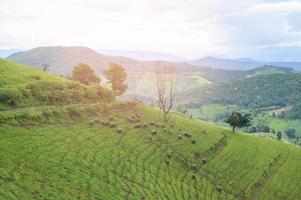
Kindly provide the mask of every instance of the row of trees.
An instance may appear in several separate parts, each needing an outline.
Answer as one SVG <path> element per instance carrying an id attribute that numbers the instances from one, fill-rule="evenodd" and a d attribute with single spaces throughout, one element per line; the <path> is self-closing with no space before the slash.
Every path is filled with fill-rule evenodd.
<path id="1" fill-rule="evenodd" d="M 125 82 L 127 78 L 127 74 L 124 68 L 120 65 L 113 63 L 111 63 L 111 65 L 108 69 L 103 72 L 103 74 L 111 85 L 115 95 L 119 96 L 125 92 L 127 88 L 127 84 Z M 72 79 L 80 82 L 86 85 L 99 84 L 101 80 L 100 79 L 95 73 L 93 69 L 88 65 L 87 64 L 79 63 L 78 65 L 74 67 L 72 77 Z"/>

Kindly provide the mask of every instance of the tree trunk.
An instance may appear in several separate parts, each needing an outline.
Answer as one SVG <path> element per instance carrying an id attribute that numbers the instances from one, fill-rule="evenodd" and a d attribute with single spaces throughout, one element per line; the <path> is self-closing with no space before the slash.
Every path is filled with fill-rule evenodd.
<path id="1" fill-rule="evenodd" d="M 233 125 L 232 130 L 234 134 L 235 132 L 235 127 Z"/>
<path id="2" fill-rule="evenodd" d="M 169 118 L 168 115 L 170 113 L 166 112 L 163 112 L 163 121 L 166 122 L 167 122 Z"/>

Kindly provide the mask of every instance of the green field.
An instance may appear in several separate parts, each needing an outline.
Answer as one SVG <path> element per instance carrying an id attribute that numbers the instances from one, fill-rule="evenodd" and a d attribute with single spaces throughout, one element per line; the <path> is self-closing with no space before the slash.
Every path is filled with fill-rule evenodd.
<path id="1" fill-rule="evenodd" d="M 174 115 L 168 125 L 168 131 L 153 126 L 145 128 L 134 128 L 134 124 L 127 122 L 127 116 L 140 113 L 142 122 L 158 121 L 158 112 L 152 108 L 141 106 L 131 108 L 120 106 L 113 108 L 99 109 L 99 113 L 74 120 L 62 116 L 56 117 L 49 123 L 45 123 L 43 115 L 45 108 L 37 109 L 33 118 L 34 123 L 29 122 L 30 117 L 25 120 L 14 120 L 8 119 L 0 129 L 1 166 L 0 171 L 0 199 L 7 199 L 152 199 L 298 199 L 301 186 L 301 176 L 298 172 L 301 166 L 301 149 L 280 142 L 269 140 L 262 140 L 241 134 L 235 134 L 203 122 Z M 113 116 L 113 121 L 125 131 L 118 134 L 115 128 L 110 128 L 100 122 L 109 120 Z M 193 138 L 183 137 L 179 140 L 177 136 L 187 130 Z M 90 119 L 100 119 L 91 126 Z M 152 129 L 158 130 L 156 135 L 151 134 Z M 6 113 L 1 116 L 9 115 L 14 115 L 14 113 Z M 173 121 L 177 126 L 170 128 Z M 192 144 L 191 139 L 196 140 L 196 144 Z M 219 193 L 217 186 L 222 188 Z"/>
<path id="2" fill-rule="evenodd" d="M 279 118 L 262 115 L 257 115 L 254 119 L 254 123 L 263 123 L 267 125 L 271 128 L 276 130 L 277 131 L 283 131 L 288 128 L 294 128 L 296 131 L 296 135 L 301 136 L 301 120 L 299 119 L 291 119 Z"/>
<path id="3" fill-rule="evenodd" d="M 202 119 L 207 121 L 211 121 L 218 122 L 222 118 L 226 119 L 227 116 L 232 112 L 236 110 L 239 110 L 239 107 L 237 105 L 233 105 L 215 104 L 207 104 L 200 107 L 201 108 L 196 108 L 188 109 L 187 115 L 188 113 L 188 115 L 194 117 L 192 118 Z"/>
<path id="4" fill-rule="evenodd" d="M 280 199 L 293 200 L 300 199 L 301 183 L 301 149 L 295 146 L 278 141 L 253 137 L 243 133 L 234 134 L 229 130 L 217 127 L 209 123 L 193 119 L 174 113 L 168 123 L 162 123 L 158 109 L 131 102 L 122 102 L 108 99 L 108 90 L 104 90 L 88 101 L 84 94 L 81 101 L 67 103 L 72 97 L 66 96 L 60 104 L 50 101 L 43 102 L 30 92 L 32 99 L 36 99 L 39 104 L 20 104 L 25 100 L 21 98 L 15 105 L 10 105 L 0 113 L 0 199 L 6 200 L 53 199 L 95 199 L 115 200 L 182 199 L 203 200 L 222 199 L 261 200 Z M 22 71 L 15 76 L 6 72 L 5 82 L 13 84 L 12 77 L 19 83 L 21 89 L 29 83 L 23 78 L 33 73 L 39 73 L 42 81 L 47 75 L 48 79 L 57 78 L 64 85 L 65 81 L 74 84 L 74 82 L 35 70 L 24 67 L 12 64 L 11 67 Z M 79 85 L 83 92 L 90 91 L 89 87 Z M 72 88 L 66 87 L 67 92 L 73 92 Z M 45 94 L 43 90 L 35 90 L 40 94 Z M 6 89 L 6 85 L 2 83 L 1 88 Z M 129 123 L 129 117 L 135 121 Z M 0 62 L 0 69 L 4 70 Z"/>
<path id="5" fill-rule="evenodd" d="M 187 115 L 197 119 L 202 119 L 208 121 L 212 121 L 217 125 L 223 127 L 228 127 L 228 124 L 222 122 L 226 119 L 226 118 L 232 111 L 236 111 L 238 110 L 242 112 L 248 112 L 248 111 L 244 109 L 240 109 L 238 106 L 234 105 L 212 104 L 207 104 L 199 108 L 188 109 Z M 296 130 L 296 134 L 297 136 L 301 136 L 301 120 L 299 119 L 290 119 L 280 118 L 268 116 L 264 114 L 254 114 L 253 117 L 253 125 L 255 126 L 258 124 L 263 124 L 269 126 L 272 130 L 273 128 L 276 132 L 279 131 L 283 132 L 288 128 L 293 128 Z"/>

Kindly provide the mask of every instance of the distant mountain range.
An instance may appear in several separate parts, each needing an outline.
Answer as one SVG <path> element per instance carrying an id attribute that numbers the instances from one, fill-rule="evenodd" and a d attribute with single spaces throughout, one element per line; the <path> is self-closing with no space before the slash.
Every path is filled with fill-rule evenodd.
<path id="1" fill-rule="evenodd" d="M 250 56 L 255 59 L 258 60 L 263 60 L 267 62 L 301 62 L 301 47 L 295 46 L 288 46 L 286 47 L 272 47 L 257 49 L 253 52 L 250 52 Z"/>
<path id="2" fill-rule="evenodd" d="M 110 63 L 117 63 L 122 65 L 129 72 L 133 71 L 138 72 L 149 71 L 153 71 L 155 67 L 161 67 L 170 66 L 175 68 L 179 72 L 193 71 L 197 70 L 197 68 L 185 63 L 181 63 L 166 61 L 140 61 L 133 59 L 121 56 L 110 56 L 99 53 L 89 48 L 85 47 L 70 47 L 53 46 L 49 47 L 40 47 L 32 49 L 28 51 L 14 53 L 6 58 L 7 59 L 23 64 L 40 68 L 45 64 L 49 64 L 49 71 L 59 75 L 70 76 L 72 73 L 73 67 L 79 63 L 85 63 L 90 65 L 96 72 L 96 73 L 100 73 L 110 66 Z"/>
<path id="3" fill-rule="evenodd" d="M 301 62 L 271 62 L 259 61 L 248 58 L 230 59 L 225 59 L 213 57 L 206 57 L 204 58 L 198 59 L 190 61 L 187 62 L 190 64 L 196 66 L 205 67 L 218 68 L 230 70 L 248 70 L 260 67 L 264 65 L 271 65 L 275 66 L 288 68 L 292 68 L 296 70 L 301 70 Z"/>
<path id="4" fill-rule="evenodd" d="M 141 61 L 152 61 L 159 60 L 177 62 L 183 62 L 187 59 L 173 54 L 167 53 L 158 52 L 146 51 L 131 51 L 113 50 L 97 50 L 99 53 L 107 55 L 116 56 L 122 56 L 135 59 Z"/>
<path id="5" fill-rule="evenodd" d="M 257 68 L 266 65 L 271 65 L 281 67 L 292 68 L 301 71 L 301 62 L 269 62 L 257 60 L 249 58 L 227 59 L 214 57 L 210 56 L 193 60 L 186 60 L 183 58 L 172 54 L 144 51 L 126 51 L 104 50 L 95 51 L 95 50 L 85 47 L 71 47 L 52 46 L 48 47 L 40 47 L 32 49 L 28 51 L 20 52 L 15 52 L 19 50 L 2 50 L 2 55 L 7 55 L 12 52 L 12 54 L 6 58 L 19 63 L 40 68 L 44 64 L 48 64 L 51 72 L 61 75 L 70 76 L 74 65 L 75 65 L 81 62 L 86 63 L 92 66 L 94 70 L 98 73 L 109 67 L 111 62 L 117 63 L 122 65 L 129 71 L 152 71 L 154 67 L 174 66 L 179 72 L 189 72 L 197 70 L 197 68 L 204 67 L 216 69 L 233 70 L 248 70 Z M 294 51 L 298 52 L 297 46 Z"/>
<path id="6" fill-rule="evenodd" d="M 225 59 L 213 57 L 207 57 L 203 58 L 194 60 L 187 62 L 193 65 L 207 67 L 218 68 L 232 70 L 247 70 L 259 67 L 263 65 L 264 65 L 264 63 L 253 61 L 255 60 L 249 59 Z"/>

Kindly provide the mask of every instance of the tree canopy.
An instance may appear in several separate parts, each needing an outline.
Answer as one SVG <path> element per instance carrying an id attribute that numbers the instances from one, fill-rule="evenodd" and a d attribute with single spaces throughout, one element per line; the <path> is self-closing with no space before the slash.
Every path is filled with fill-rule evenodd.
<path id="1" fill-rule="evenodd" d="M 89 65 L 81 63 L 80 63 L 76 66 L 74 66 L 73 72 L 72 79 L 80 82 L 84 84 L 89 85 L 100 82 L 100 78 L 95 75 L 94 71 Z"/>
<path id="2" fill-rule="evenodd" d="M 232 128 L 234 134 L 236 128 L 239 128 L 251 126 L 252 122 L 251 124 L 252 119 L 251 114 L 247 114 L 243 115 L 241 113 L 234 111 L 228 118 L 225 122 L 229 124 Z"/>
<path id="3" fill-rule="evenodd" d="M 127 74 L 124 68 L 120 65 L 112 62 L 110 68 L 103 72 L 104 74 L 104 75 L 112 86 L 112 89 L 117 96 L 119 96 L 125 92 L 128 86 L 127 85 L 125 82 L 127 78 Z"/>

